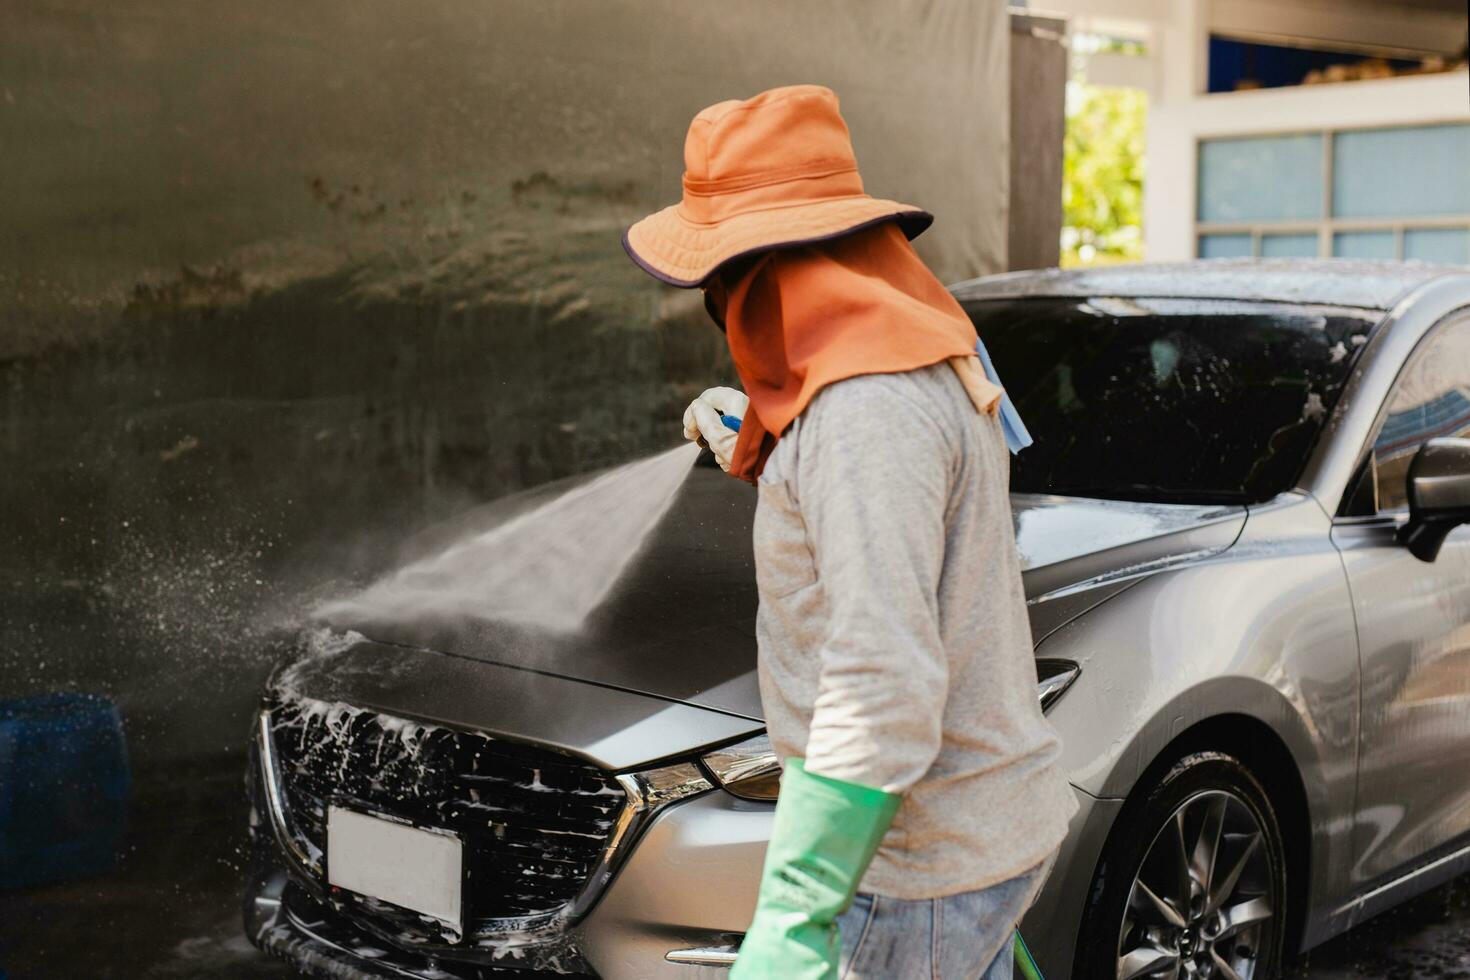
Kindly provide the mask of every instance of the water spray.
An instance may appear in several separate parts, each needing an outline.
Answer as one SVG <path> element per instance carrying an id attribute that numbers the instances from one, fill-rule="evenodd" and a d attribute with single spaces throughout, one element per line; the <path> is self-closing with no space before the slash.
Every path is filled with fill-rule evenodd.
<path id="1" fill-rule="evenodd" d="M 437 554 L 397 570 L 357 594 L 319 607 L 316 614 L 330 623 L 364 628 L 376 621 L 404 622 L 444 616 L 514 623 L 557 632 L 575 632 L 604 599 L 670 507 L 697 458 L 699 447 L 689 443 L 609 470 L 531 510 L 494 527 L 463 537 Z"/>

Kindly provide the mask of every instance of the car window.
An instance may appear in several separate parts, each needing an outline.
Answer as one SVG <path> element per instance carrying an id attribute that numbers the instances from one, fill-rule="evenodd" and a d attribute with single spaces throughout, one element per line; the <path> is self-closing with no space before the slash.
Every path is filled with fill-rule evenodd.
<path id="1" fill-rule="evenodd" d="M 1392 512 L 1407 509 L 1406 482 L 1408 466 L 1419 447 L 1430 438 L 1449 436 L 1470 438 L 1470 318 L 1444 325 L 1422 344 L 1396 383 L 1373 448 L 1374 465 L 1377 472 L 1379 512 Z"/>
<path id="2" fill-rule="evenodd" d="M 1249 503 L 1267 500 L 1293 485 L 1376 322 L 1379 314 L 1340 308 L 1226 300 L 1101 296 L 971 301 L 965 304 L 1035 442 L 1012 460 L 1011 491 L 1165 502 Z"/>

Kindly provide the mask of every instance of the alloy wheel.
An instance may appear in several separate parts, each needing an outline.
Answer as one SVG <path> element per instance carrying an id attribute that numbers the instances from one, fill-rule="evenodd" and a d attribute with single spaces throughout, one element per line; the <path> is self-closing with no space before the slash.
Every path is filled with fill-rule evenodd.
<path id="1" fill-rule="evenodd" d="M 1221 790 L 1207 790 L 1191 796 L 1180 804 L 1157 832 L 1134 879 L 1119 934 L 1117 950 L 1117 980 L 1259 980 L 1256 968 L 1263 950 L 1269 949 L 1278 901 L 1262 826 L 1252 809 L 1236 794 Z"/>

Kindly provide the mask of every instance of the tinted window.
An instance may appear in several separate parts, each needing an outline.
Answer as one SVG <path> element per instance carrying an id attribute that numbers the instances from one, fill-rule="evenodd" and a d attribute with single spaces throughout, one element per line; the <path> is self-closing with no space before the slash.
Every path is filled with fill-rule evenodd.
<path id="1" fill-rule="evenodd" d="M 1086 300 L 1039 299 L 977 302 L 966 305 L 1036 443 L 1013 461 L 1012 491 L 1167 501 L 1263 501 L 1288 488 L 1295 482 L 1377 316 L 1346 309 L 1200 300 L 1097 298 Z"/>
<path id="2" fill-rule="evenodd" d="M 1416 450 L 1428 439 L 1443 436 L 1470 437 L 1470 321 L 1463 320 L 1441 328 L 1423 344 L 1397 382 L 1387 408 L 1387 413 L 1374 444 L 1374 459 L 1377 472 L 1379 509 L 1384 512 L 1407 508 L 1406 487 L 1407 468 Z"/>

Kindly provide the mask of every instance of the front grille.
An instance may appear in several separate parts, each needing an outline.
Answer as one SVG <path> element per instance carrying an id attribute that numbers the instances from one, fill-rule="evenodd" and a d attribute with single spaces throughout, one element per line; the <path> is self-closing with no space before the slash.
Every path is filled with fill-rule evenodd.
<path id="1" fill-rule="evenodd" d="M 530 918 L 540 921 L 566 911 L 599 864 L 627 796 L 616 779 L 595 766 L 555 753 L 491 739 L 485 735 L 415 722 L 349 707 L 307 700 L 295 700 L 272 707 L 269 724 L 287 818 L 312 851 L 325 852 L 327 806 L 334 804 L 384 813 L 457 832 L 465 844 L 464 920 L 469 934 L 505 931 Z M 377 919 L 394 935 L 409 942 L 457 939 L 423 917 L 377 902 L 355 898 L 362 912 Z"/>

